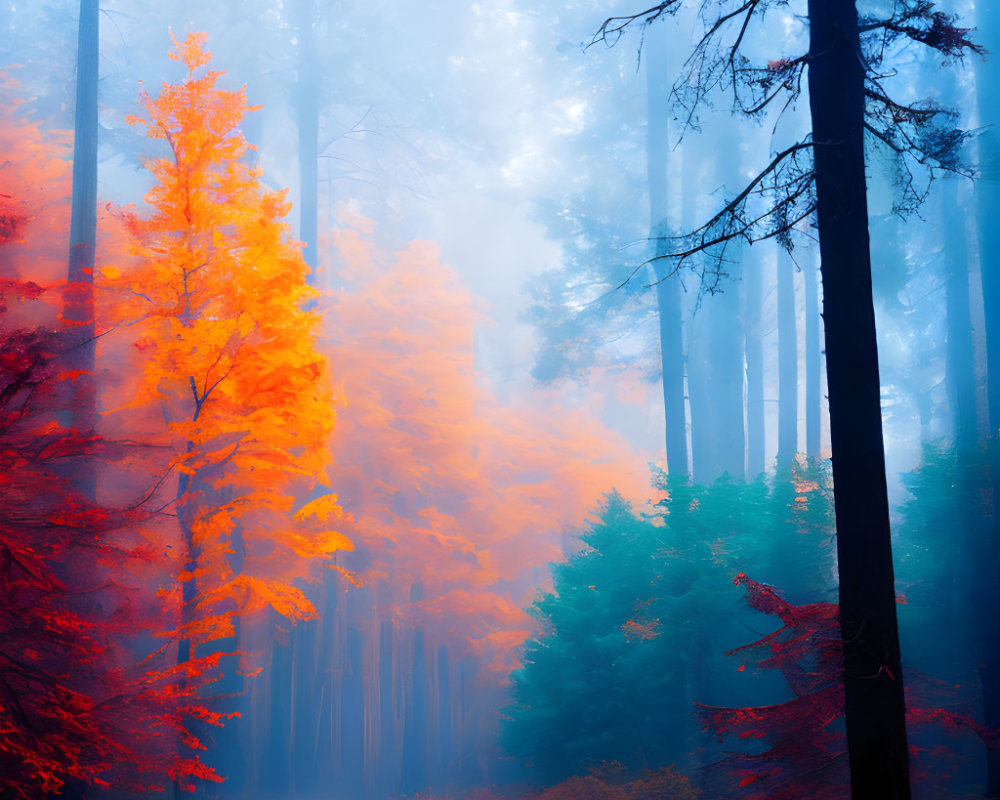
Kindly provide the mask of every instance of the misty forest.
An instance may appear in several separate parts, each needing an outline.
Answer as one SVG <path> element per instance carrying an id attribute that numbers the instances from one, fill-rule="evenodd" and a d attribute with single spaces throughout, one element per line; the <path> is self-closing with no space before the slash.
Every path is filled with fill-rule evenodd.
<path id="1" fill-rule="evenodd" d="M 145 795 L 241 800 L 939 800 L 1000 796 L 1000 191 L 1000 6 L 990 0 L 593 0 L 405 3 L 391 0 L 6 0 L 0 17 L 0 800 L 118 800 Z"/>

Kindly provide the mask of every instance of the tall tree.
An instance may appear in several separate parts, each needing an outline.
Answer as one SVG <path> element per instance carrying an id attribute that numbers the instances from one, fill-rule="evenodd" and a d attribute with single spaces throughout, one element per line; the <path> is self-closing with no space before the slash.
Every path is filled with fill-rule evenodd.
<path id="1" fill-rule="evenodd" d="M 661 360 L 661 378 L 664 402 L 667 464 L 671 476 L 682 478 L 688 475 L 687 429 L 684 390 L 684 372 L 685 368 L 680 284 L 676 277 L 668 274 L 663 261 L 655 261 L 654 265 Z M 650 236 L 656 243 L 656 255 L 661 255 L 670 227 L 668 216 L 668 158 L 669 148 L 668 133 L 670 80 L 667 71 L 667 42 L 664 25 L 652 27 L 645 57 L 647 96 L 647 171 L 649 187 Z"/>
<path id="2" fill-rule="evenodd" d="M 844 659 L 845 704 L 852 791 L 855 800 L 902 800 L 910 796 L 902 679 L 900 663 L 881 418 L 878 361 L 871 282 L 864 147 L 866 130 L 896 152 L 911 178 L 904 185 L 904 203 L 913 208 L 923 198 L 912 172 L 922 163 L 957 169 L 957 150 L 965 135 L 938 127 L 944 110 L 932 104 L 905 105 L 890 99 L 878 68 L 890 42 L 908 39 L 957 57 L 973 46 L 963 31 L 929 2 L 897 2 L 888 18 L 868 17 L 860 25 L 854 0 L 808 0 L 809 50 L 805 54 L 773 60 L 756 69 L 740 51 L 750 27 L 773 3 L 763 0 L 735 4 L 722 0 L 701 6 L 706 28 L 676 92 L 692 120 L 708 92 L 720 86 L 732 91 L 736 109 L 750 116 L 760 116 L 778 96 L 797 93 L 807 68 L 811 133 L 783 150 L 727 204 L 671 254 L 680 260 L 702 251 L 724 251 L 728 241 L 774 237 L 786 241 L 800 221 L 816 215 L 820 244 L 840 582 L 840 617 Z M 647 24 L 686 5 L 682 0 L 669 0 L 635 15 L 608 18 L 594 40 L 619 36 L 633 23 Z M 762 193 L 772 204 L 761 213 L 754 204 Z"/>
<path id="3" fill-rule="evenodd" d="M 1000 120 L 1000 93 L 995 69 L 992 63 L 982 62 L 976 72 L 976 91 L 980 125 L 991 126 L 979 140 L 979 155 L 984 177 L 977 185 L 980 261 L 985 315 L 989 421 L 990 436 L 997 436 L 1000 425 L 1000 230 L 991 222 L 1000 201 L 1000 134 L 995 127 Z M 1000 53 L 1000 11 L 995 4 L 983 3 L 976 5 L 977 34 L 988 53 Z"/>
<path id="4" fill-rule="evenodd" d="M 806 431 L 806 454 L 815 459 L 820 453 L 822 405 L 821 400 L 821 357 L 819 291 L 818 285 L 819 271 L 816 265 L 810 260 L 803 266 L 804 284 L 805 321 L 805 409 Z"/>
<path id="5" fill-rule="evenodd" d="M 244 91 L 226 91 L 215 86 L 223 73 L 203 69 L 210 61 L 203 34 L 192 34 L 170 54 L 187 67 L 187 80 L 177 85 L 165 84 L 158 97 L 143 96 L 146 116 L 132 118 L 151 138 L 165 142 L 170 155 L 146 161 L 157 182 L 146 198 L 154 211 L 148 219 L 124 213 L 139 264 L 127 271 L 103 270 L 109 289 L 121 290 L 121 300 L 110 309 L 114 318 L 134 323 L 141 360 L 130 407 L 157 406 L 168 425 L 163 434 L 176 453 L 168 467 L 178 474 L 174 498 L 183 551 L 179 624 L 170 632 L 180 664 L 192 658 L 198 646 L 234 636 L 236 614 L 272 610 L 291 620 L 313 618 L 316 610 L 293 580 L 310 577 L 310 565 L 352 545 L 342 534 L 328 529 L 328 519 L 338 511 L 333 495 L 322 495 L 292 514 L 297 491 L 324 480 L 332 398 L 326 383 L 326 360 L 314 347 L 319 317 L 302 306 L 313 296 L 306 283 L 308 268 L 282 219 L 290 209 L 284 193 L 262 190 L 259 171 L 241 159 L 248 146 L 237 126 L 249 108 Z"/>
<path id="6" fill-rule="evenodd" d="M 749 261 L 744 272 L 743 315 L 745 323 L 746 400 L 747 477 L 752 480 L 765 471 L 765 421 L 764 398 L 763 333 L 762 327 L 763 281 L 762 246 L 748 250 Z"/>
<path id="7" fill-rule="evenodd" d="M 93 427 L 96 402 L 93 378 L 95 352 L 93 287 L 97 229 L 98 64 L 99 54 L 99 0 L 81 0 L 78 37 L 72 195 L 68 272 L 64 319 L 76 329 L 77 343 L 68 356 L 75 375 L 69 407 L 74 410 L 73 424 L 84 431 Z M 94 495 L 96 478 L 92 470 L 85 470 L 74 478 L 89 494 Z"/>
<path id="8" fill-rule="evenodd" d="M 1000 463 L 1000 449 L 995 446 L 1000 430 L 1000 231 L 994 219 L 1000 198 L 1000 135 L 996 126 L 1000 120 L 1000 95 L 995 64 L 985 63 L 979 65 L 976 75 L 976 90 L 980 125 L 989 126 L 979 142 L 979 157 L 983 178 L 977 183 L 976 196 L 978 204 L 977 225 L 985 326 L 988 408 L 988 431 L 993 443 L 990 467 L 995 499 Z M 991 731 L 1000 730 L 1000 633 L 993 622 L 1000 610 L 995 591 L 988 585 L 990 581 L 983 581 L 977 595 L 986 623 L 980 633 L 981 647 L 978 659 L 982 689 L 984 722 Z M 991 53 L 1000 53 L 1000 11 L 995 3 L 976 4 L 976 23 L 984 46 Z M 994 575 L 1000 560 L 1000 518 L 994 498 L 993 517 L 996 524 L 989 543 L 982 546 L 979 553 L 984 575 Z M 986 797 L 1000 797 L 1000 750 L 988 749 Z"/>
<path id="9" fill-rule="evenodd" d="M 855 800 L 910 797 L 908 758 L 885 469 L 876 332 L 872 292 L 864 150 L 865 110 L 865 65 L 855 56 L 860 50 L 857 13 L 853 0 L 809 0 L 810 44 L 808 78 L 821 261 L 824 291 L 824 317 L 837 528 L 840 620 L 844 650 L 845 703 L 852 795 Z"/>
<path id="10" fill-rule="evenodd" d="M 778 439 L 777 460 L 779 468 L 789 466 L 798 450 L 798 372 L 796 311 L 794 277 L 795 266 L 790 254 L 779 250 L 777 261 L 778 371 L 779 394 L 778 403 Z"/>

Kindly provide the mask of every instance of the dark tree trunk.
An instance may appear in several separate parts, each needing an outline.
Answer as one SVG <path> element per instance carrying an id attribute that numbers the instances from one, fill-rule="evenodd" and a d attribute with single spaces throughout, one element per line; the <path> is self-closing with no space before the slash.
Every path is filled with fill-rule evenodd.
<path id="1" fill-rule="evenodd" d="M 665 411 L 665 437 L 668 473 L 675 478 L 685 478 L 689 475 L 684 392 L 684 367 L 681 288 L 676 277 L 667 275 L 667 260 L 654 261 L 661 355 L 662 383 Z M 644 51 L 646 65 L 648 122 L 647 129 L 647 167 L 650 209 L 650 238 L 668 234 L 668 104 L 670 87 L 665 53 L 666 41 L 662 34 L 664 25 L 651 27 L 649 41 Z M 660 255 L 667 251 L 666 242 L 657 241 L 655 254 Z"/>
<path id="2" fill-rule="evenodd" d="M 805 322 L 805 392 L 806 454 L 813 459 L 820 455 L 822 406 L 821 397 L 821 353 L 819 313 L 818 269 L 815 264 L 809 263 L 803 268 L 804 282 Z"/>
<path id="3" fill-rule="evenodd" d="M 794 280 L 795 266 L 790 256 L 782 250 L 778 252 L 777 267 L 777 305 L 779 396 L 778 401 L 778 439 L 777 462 L 779 469 L 788 468 L 797 452 L 798 394 L 797 340 Z"/>
<path id="4" fill-rule="evenodd" d="M 765 425 L 762 328 L 761 323 L 763 296 L 763 269 L 762 248 L 758 246 L 752 262 L 745 271 L 744 284 L 744 303 L 746 368 L 747 406 L 746 434 L 747 442 L 747 477 L 752 480 L 765 471 Z M 751 247 L 750 254 L 755 252 Z"/>
<path id="5" fill-rule="evenodd" d="M 991 439 L 989 471 L 992 484 L 994 529 L 988 543 L 984 544 L 978 595 L 980 616 L 984 623 L 980 629 L 980 650 L 978 655 L 985 725 L 993 731 L 1000 730 L 1000 628 L 995 624 L 1000 607 L 991 576 L 995 576 L 1000 557 L 1000 515 L 997 511 L 998 481 L 1000 474 L 1000 448 L 995 441 L 1000 430 L 1000 227 L 995 224 L 996 209 L 1000 204 L 1000 131 L 996 128 L 1000 120 L 1000 83 L 997 79 L 995 57 L 1000 50 L 1000 10 L 995 2 L 976 5 L 977 39 L 993 55 L 988 62 L 980 64 L 976 78 L 979 125 L 988 126 L 979 140 L 979 157 L 986 179 L 977 182 L 979 255 L 984 310 L 988 401 L 988 429 Z M 988 748 L 986 752 L 987 764 L 986 797 L 1000 798 L 1000 749 Z"/>
<path id="6" fill-rule="evenodd" d="M 976 4 L 977 39 L 993 55 L 988 62 L 980 63 L 977 75 L 977 100 L 980 126 L 988 126 L 979 140 L 979 159 L 986 173 L 985 178 L 976 184 L 978 208 L 980 260 L 985 322 L 988 383 L 989 431 L 991 436 L 997 436 L 1000 425 L 1000 227 L 995 224 L 996 209 L 1000 206 L 1000 134 L 996 127 L 1000 122 L 1000 83 L 997 79 L 995 58 L 1000 49 L 1000 9 L 995 2 Z"/>
<path id="7" fill-rule="evenodd" d="M 824 304 L 824 315 L 840 583 L 840 612 L 845 664 L 846 728 L 853 800 L 897 800 L 910 797 L 907 738 L 898 636 L 880 404 L 880 387 L 872 290 L 863 139 L 865 106 L 864 66 L 861 61 L 855 0 L 809 0 L 810 48 L 808 82 L 813 133 Z"/>

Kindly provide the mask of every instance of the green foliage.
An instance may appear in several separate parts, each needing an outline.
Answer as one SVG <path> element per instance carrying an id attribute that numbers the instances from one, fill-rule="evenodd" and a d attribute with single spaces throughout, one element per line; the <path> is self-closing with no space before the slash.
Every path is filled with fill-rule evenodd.
<path id="1" fill-rule="evenodd" d="M 976 671 L 976 630 L 981 627 L 979 620 L 995 590 L 995 575 L 983 566 L 992 562 L 990 552 L 994 522 L 988 463 L 996 463 L 996 455 L 985 449 L 959 455 L 947 441 L 925 445 L 920 465 L 902 478 L 908 494 L 899 508 L 896 529 L 896 575 L 902 647 L 909 663 L 927 674 L 933 674 L 952 684 L 975 686 L 979 681 Z M 990 441 L 986 447 L 995 448 L 997 443 Z"/>
<path id="2" fill-rule="evenodd" d="M 607 760 L 618 760 L 632 773 L 677 762 L 683 770 L 700 734 L 692 712 L 694 700 L 732 705 L 750 678 L 717 655 L 746 640 L 746 626 L 774 625 L 742 607 L 741 594 L 731 581 L 738 572 L 753 572 L 766 581 L 789 587 L 788 596 L 812 601 L 832 599 L 833 510 L 826 464 L 798 464 L 794 472 L 768 483 L 762 479 L 746 485 L 726 478 L 709 487 L 670 482 L 662 473 L 655 478 L 669 498 L 646 513 L 638 513 L 616 493 L 609 494 L 582 538 L 585 548 L 566 562 L 552 566 L 553 592 L 542 595 L 531 608 L 544 630 L 525 644 L 524 667 L 512 675 L 515 705 L 509 707 L 501 739 L 508 752 L 518 757 L 544 782 L 559 781 Z M 788 691 L 779 684 L 756 679 L 768 691 Z"/>

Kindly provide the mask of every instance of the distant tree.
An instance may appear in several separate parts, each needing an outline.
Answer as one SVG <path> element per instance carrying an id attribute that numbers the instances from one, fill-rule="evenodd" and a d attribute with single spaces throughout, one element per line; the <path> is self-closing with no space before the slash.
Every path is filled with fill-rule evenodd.
<path id="1" fill-rule="evenodd" d="M 959 170 L 958 151 L 967 134 L 944 125 L 949 112 L 932 102 L 905 104 L 892 99 L 882 65 L 905 41 L 917 42 L 953 58 L 978 49 L 952 20 L 925 0 L 895 3 L 889 16 L 858 16 L 854 0 L 808 0 L 809 53 L 773 59 L 756 67 L 741 51 L 750 29 L 777 1 L 720 2 L 702 5 L 705 27 L 674 94 L 691 122 L 710 91 L 721 87 L 732 93 L 734 110 L 758 119 L 776 104 L 799 97 L 806 67 L 812 127 L 808 135 L 780 152 L 705 224 L 678 240 L 668 258 L 678 267 L 697 252 L 718 252 L 718 274 L 728 245 L 737 241 L 776 238 L 789 249 L 794 227 L 815 214 L 820 243 L 828 381 L 838 537 L 841 624 L 845 659 L 845 700 L 852 794 L 855 800 L 909 798 L 908 762 L 887 501 L 869 246 L 864 146 L 865 131 L 897 155 L 903 177 L 900 210 L 914 209 L 927 192 L 918 175 L 925 167 Z M 636 14 L 608 18 L 593 39 L 612 43 L 634 24 L 646 25 L 687 5 L 683 0 L 668 0 Z"/>

